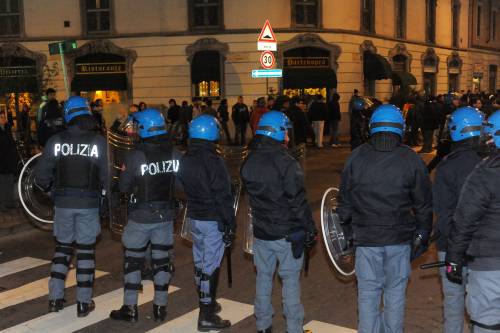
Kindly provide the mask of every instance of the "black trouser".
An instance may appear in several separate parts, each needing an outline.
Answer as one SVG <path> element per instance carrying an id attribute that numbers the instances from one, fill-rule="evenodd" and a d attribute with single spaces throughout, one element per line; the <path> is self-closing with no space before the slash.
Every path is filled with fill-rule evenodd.
<path id="1" fill-rule="evenodd" d="M 228 121 L 221 121 L 221 126 L 225 136 L 226 136 L 227 143 L 230 144 L 231 142 L 231 138 L 228 127 L 227 122 Z"/>
<path id="2" fill-rule="evenodd" d="M 434 130 L 430 129 L 426 129 L 424 130 L 423 131 L 423 145 L 422 150 L 425 151 L 432 151 L 432 147 Z"/>
<path id="3" fill-rule="evenodd" d="M 240 145 L 242 146 L 246 145 L 246 135 L 248 122 L 243 122 L 243 123 L 237 124 L 235 124 L 235 138 L 234 142 L 236 145 Z"/>

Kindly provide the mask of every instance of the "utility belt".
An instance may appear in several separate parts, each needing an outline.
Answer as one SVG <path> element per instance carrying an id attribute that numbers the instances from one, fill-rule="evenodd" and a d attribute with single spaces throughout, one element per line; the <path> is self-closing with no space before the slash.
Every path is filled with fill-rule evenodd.
<path id="1" fill-rule="evenodd" d="M 63 119 L 61 118 L 56 118 L 54 119 L 46 119 L 44 120 L 44 124 L 48 127 L 59 127 L 63 126 Z"/>
<path id="2" fill-rule="evenodd" d="M 131 204 L 130 207 L 134 209 L 145 209 L 154 210 L 169 209 L 173 209 L 175 208 L 175 204 L 171 202 L 163 201 L 156 201 L 154 202 L 136 202 Z"/>
<path id="3" fill-rule="evenodd" d="M 60 189 L 55 189 L 54 194 L 54 196 L 67 197 L 92 198 L 97 198 L 101 195 L 99 191 L 97 190 L 82 189 L 74 188 L 58 188 Z"/>

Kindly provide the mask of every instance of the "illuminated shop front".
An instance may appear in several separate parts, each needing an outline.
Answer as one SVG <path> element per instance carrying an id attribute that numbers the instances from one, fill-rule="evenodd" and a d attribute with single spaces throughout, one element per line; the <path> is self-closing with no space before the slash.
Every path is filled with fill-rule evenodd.
<path id="1" fill-rule="evenodd" d="M 28 133 L 35 130 L 35 122 L 30 120 L 34 119 L 36 112 L 34 105 L 41 95 L 43 66 L 46 64 L 46 55 L 33 52 L 16 43 L 7 43 L 0 46 L 0 110 L 6 111 L 9 119 L 13 124 L 16 131 L 22 130 Z M 30 111 L 26 116 L 24 125 L 28 128 L 22 128 L 21 117 L 23 109 Z"/>
<path id="2" fill-rule="evenodd" d="M 94 40 L 83 45 L 79 48 L 67 55 L 68 59 L 69 74 L 71 85 L 71 91 L 76 94 L 86 97 L 91 101 L 101 99 L 106 104 L 116 103 L 129 104 L 132 100 L 132 67 L 137 57 L 136 52 L 132 50 L 120 48 L 108 40 Z"/>
<path id="3" fill-rule="evenodd" d="M 283 94 L 292 97 L 292 96 L 321 95 L 327 99 L 333 89 L 337 89 L 337 79 L 336 70 L 338 66 L 337 61 L 340 52 L 340 48 L 333 44 L 327 43 L 318 36 L 314 34 L 304 34 L 295 37 L 289 41 L 278 46 L 278 50 L 282 50 L 279 56 L 278 63 L 283 67 L 282 90 Z"/>

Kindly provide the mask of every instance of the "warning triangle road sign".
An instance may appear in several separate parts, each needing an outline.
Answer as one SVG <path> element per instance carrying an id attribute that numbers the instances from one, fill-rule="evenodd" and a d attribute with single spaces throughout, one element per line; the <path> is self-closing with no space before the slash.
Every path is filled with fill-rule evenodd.
<path id="1" fill-rule="evenodd" d="M 269 21 L 267 19 L 261 31 L 258 41 L 261 42 L 267 42 L 276 43 L 277 41 Z"/>

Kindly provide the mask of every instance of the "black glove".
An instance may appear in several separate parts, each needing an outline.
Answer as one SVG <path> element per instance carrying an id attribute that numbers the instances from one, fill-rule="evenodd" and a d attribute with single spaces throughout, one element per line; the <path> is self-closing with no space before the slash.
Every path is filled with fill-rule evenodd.
<path id="1" fill-rule="evenodd" d="M 458 263 L 455 263 L 446 261 L 446 276 L 449 281 L 453 283 L 460 284 L 460 286 L 463 282 L 463 278 L 462 274 L 463 268 L 462 264 Z"/>
<path id="2" fill-rule="evenodd" d="M 231 247 L 232 243 L 233 244 L 235 237 L 235 224 L 224 224 L 223 239 L 223 241 L 225 245 L 225 247 Z"/>
<path id="3" fill-rule="evenodd" d="M 451 256 L 448 252 L 445 259 L 446 276 L 449 281 L 453 283 L 460 284 L 464 283 L 463 282 L 463 275 L 462 273 L 464 264 L 464 260 L 456 257 Z"/>
<path id="4" fill-rule="evenodd" d="M 427 231 L 421 230 L 417 230 L 412 244 L 411 255 L 411 260 L 413 261 L 427 251 L 429 244 L 429 232 Z"/>
<path id="5" fill-rule="evenodd" d="M 318 231 L 315 229 L 311 230 L 306 233 L 304 243 L 305 243 L 305 247 L 308 249 L 312 248 L 316 244 L 318 237 Z"/>

